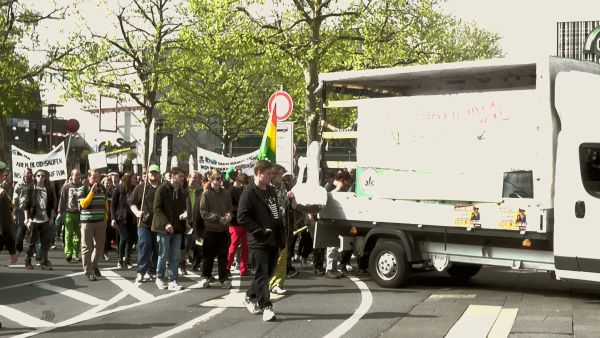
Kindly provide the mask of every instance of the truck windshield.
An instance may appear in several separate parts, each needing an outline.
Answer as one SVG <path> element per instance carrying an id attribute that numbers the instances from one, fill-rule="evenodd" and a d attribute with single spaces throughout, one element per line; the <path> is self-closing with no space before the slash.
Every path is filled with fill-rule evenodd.
<path id="1" fill-rule="evenodd" d="M 588 193 L 596 198 L 600 198 L 600 144 L 592 144 L 586 143 L 579 146 L 580 168 L 583 186 Z"/>

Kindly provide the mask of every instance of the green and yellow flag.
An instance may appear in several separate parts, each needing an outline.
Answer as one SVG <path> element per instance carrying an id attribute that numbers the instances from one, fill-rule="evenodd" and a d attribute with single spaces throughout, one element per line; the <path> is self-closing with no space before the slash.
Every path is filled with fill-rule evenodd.
<path id="1" fill-rule="evenodd" d="M 276 116 L 276 104 L 273 108 L 272 114 L 270 115 L 269 120 L 266 126 L 261 143 L 258 154 L 258 160 L 268 160 L 273 163 L 277 162 L 276 161 L 276 137 L 277 133 L 276 124 L 277 120 Z"/>

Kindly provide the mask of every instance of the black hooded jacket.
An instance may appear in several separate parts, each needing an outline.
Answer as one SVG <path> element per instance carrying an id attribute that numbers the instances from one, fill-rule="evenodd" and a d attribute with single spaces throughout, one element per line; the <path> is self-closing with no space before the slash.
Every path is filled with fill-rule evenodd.
<path id="1" fill-rule="evenodd" d="M 268 196 L 271 201 L 277 205 L 277 195 L 274 186 L 267 186 L 266 191 L 260 191 L 254 182 L 250 182 L 245 188 L 240 197 L 237 215 L 238 221 L 247 231 L 250 235 L 248 241 L 249 248 L 258 249 L 272 249 L 285 247 L 285 242 L 283 224 L 281 217 L 276 218 L 270 208 L 263 196 Z M 271 229 L 270 233 L 265 229 Z"/>

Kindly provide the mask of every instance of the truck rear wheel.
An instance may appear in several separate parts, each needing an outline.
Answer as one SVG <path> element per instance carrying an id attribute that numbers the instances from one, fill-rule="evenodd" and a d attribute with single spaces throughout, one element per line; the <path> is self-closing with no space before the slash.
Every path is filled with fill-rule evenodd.
<path id="1" fill-rule="evenodd" d="M 450 276 L 457 281 L 464 283 L 468 281 L 480 271 L 482 265 L 473 264 L 453 263 L 451 267 L 446 271 Z"/>
<path id="2" fill-rule="evenodd" d="M 369 266 L 372 277 L 379 286 L 389 288 L 395 288 L 403 286 L 407 281 L 409 274 L 409 265 L 406 257 L 406 253 L 404 247 L 400 243 L 389 240 L 384 241 L 378 241 L 370 256 Z"/>

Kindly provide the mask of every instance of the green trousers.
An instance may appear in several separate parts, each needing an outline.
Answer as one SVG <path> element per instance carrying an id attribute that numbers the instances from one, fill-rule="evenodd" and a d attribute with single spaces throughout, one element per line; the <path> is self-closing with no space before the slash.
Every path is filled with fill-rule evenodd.
<path id="1" fill-rule="evenodd" d="M 276 286 L 282 287 L 285 282 L 287 269 L 287 259 L 288 251 L 286 247 L 280 251 L 277 263 L 275 270 L 272 275 L 269 284 L 269 290 Z"/>
<path id="2" fill-rule="evenodd" d="M 80 213 L 70 212 L 66 211 L 64 216 L 65 234 L 65 247 L 64 252 L 67 257 L 72 256 L 80 257 L 80 243 L 81 233 L 79 221 L 80 219 Z"/>

